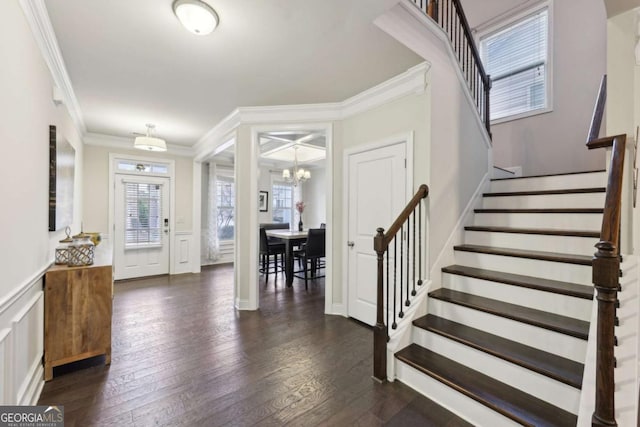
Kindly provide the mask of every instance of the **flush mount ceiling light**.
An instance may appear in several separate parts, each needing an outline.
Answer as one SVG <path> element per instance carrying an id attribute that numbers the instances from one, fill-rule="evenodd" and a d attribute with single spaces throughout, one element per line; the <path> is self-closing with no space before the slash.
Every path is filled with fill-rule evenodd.
<path id="1" fill-rule="evenodd" d="M 157 138 L 152 136 L 152 132 L 155 127 L 155 124 L 146 124 L 147 130 L 146 135 L 142 136 L 137 136 L 134 141 L 134 148 L 142 150 L 151 151 L 167 151 L 166 143 L 163 139 Z"/>
<path id="2" fill-rule="evenodd" d="M 178 19 L 187 30 L 197 35 L 206 35 L 212 32 L 217 26 L 219 22 L 219 18 L 216 12 L 207 4 L 199 0 L 175 0 L 173 4 L 173 9 L 174 13 Z"/>

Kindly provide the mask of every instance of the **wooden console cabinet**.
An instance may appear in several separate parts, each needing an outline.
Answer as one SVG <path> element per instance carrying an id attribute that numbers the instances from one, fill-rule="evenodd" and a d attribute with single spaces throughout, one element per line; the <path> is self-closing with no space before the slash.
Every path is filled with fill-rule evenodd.
<path id="1" fill-rule="evenodd" d="M 96 261 L 93 265 L 81 267 L 53 266 L 45 273 L 44 290 L 44 372 L 45 382 L 53 379 L 53 367 L 100 355 L 106 355 L 106 365 L 111 363 L 111 332 L 113 280 L 111 257 L 106 255 L 101 260 L 97 252 L 103 252 L 96 249 Z"/>

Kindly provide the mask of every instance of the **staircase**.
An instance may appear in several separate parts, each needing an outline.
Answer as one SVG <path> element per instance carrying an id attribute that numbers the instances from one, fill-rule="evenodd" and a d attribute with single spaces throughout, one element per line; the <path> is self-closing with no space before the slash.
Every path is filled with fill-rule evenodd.
<path id="1" fill-rule="evenodd" d="M 605 194 L 606 176 L 604 171 L 560 175 L 501 179 L 492 180 L 490 192 L 484 194 L 482 208 L 475 211 L 473 225 L 465 227 L 464 243 L 454 247 L 455 263 L 442 269 L 440 280 L 442 287 L 429 293 L 426 315 L 413 321 L 410 345 L 396 353 L 396 378 L 412 387 L 476 425 L 489 427 L 516 425 L 547 426 L 576 426 L 593 301 L 592 258 L 599 235 Z"/>

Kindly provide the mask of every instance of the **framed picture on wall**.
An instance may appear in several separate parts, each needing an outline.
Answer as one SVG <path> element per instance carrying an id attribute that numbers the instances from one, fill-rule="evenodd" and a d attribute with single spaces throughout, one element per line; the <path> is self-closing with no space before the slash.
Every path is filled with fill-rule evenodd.
<path id="1" fill-rule="evenodd" d="M 60 137 L 57 133 L 56 126 L 50 124 L 49 132 L 49 231 L 54 231 L 63 229 L 67 226 L 71 225 L 73 221 L 73 210 L 75 167 L 75 151 L 73 147 L 64 137 Z"/>
<path id="2" fill-rule="evenodd" d="M 262 212 L 267 212 L 268 210 L 268 194 L 270 194 L 266 191 L 260 191 L 259 194 L 259 211 Z"/>

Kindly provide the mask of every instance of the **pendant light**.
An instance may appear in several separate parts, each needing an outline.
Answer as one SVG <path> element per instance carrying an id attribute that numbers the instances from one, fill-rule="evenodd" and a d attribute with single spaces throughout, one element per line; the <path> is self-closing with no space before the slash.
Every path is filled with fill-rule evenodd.
<path id="1" fill-rule="evenodd" d="M 146 124 L 147 132 L 145 136 L 137 136 L 134 141 L 134 148 L 142 150 L 151 151 L 167 151 L 166 143 L 163 139 L 157 138 L 152 136 L 152 132 L 155 127 L 155 124 Z"/>

